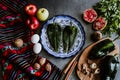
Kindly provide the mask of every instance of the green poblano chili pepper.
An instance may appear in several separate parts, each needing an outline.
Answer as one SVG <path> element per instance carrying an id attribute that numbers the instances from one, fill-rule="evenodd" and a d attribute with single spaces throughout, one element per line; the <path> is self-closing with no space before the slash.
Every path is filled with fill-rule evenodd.
<path id="1" fill-rule="evenodd" d="M 110 52 L 114 50 L 115 49 L 115 45 L 114 45 L 113 41 L 110 40 L 110 39 L 106 39 L 102 41 L 95 45 L 91 50 L 88 56 L 89 59 L 97 59 L 102 57 L 106 55 Z"/>
<path id="2" fill-rule="evenodd" d="M 101 70 L 100 75 L 101 80 L 114 80 L 115 78 L 116 72 L 117 74 L 117 69 L 119 65 L 119 61 L 118 57 L 110 56 L 106 56 L 102 61 L 100 67 L 100 72 Z"/>
<path id="3" fill-rule="evenodd" d="M 66 26 L 63 31 L 63 46 L 64 52 L 69 52 L 74 43 L 75 40 L 78 32 L 78 28 L 74 26 Z"/>
<path id="4" fill-rule="evenodd" d="M 47 33 L 49 41 L 55 52 L 56 51 L 57 52 L 60 46 L 61 41 L 62 39 L 61 40 L 62 36 L 61 38 L 62 34 L 62 29 L 60 25 L 56 23 L 52 23 L 54 24 L 49 24 L 47 28 Z"/>

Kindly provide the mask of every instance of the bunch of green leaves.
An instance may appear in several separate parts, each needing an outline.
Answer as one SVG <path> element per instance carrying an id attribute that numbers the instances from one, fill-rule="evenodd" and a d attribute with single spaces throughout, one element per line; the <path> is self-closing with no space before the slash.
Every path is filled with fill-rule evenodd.
<path id="1" fill-rule="evenodd" d="M 102 32 L 103 34 L 107 34 L 107 35 L 111 36 L 111 34 L 115 33 L 119 36 L 120 36 L 119 32 L 120 34 L 120 32 L 117 31 L 120 31 L 120 30 L 118 30 L 120 27 L 120 0 L 102 0 L 94 6 L 94 8 L 97 12 L 99 16 L 101 16 L 105 18 L 107 22 L 107 24 L 105 28 Z"/>

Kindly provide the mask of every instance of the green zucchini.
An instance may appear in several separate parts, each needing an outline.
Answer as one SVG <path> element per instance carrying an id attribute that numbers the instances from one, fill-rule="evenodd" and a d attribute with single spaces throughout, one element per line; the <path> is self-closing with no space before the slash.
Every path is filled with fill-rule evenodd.
<path id="1" fill-rule="evenodd" d="M 106 39 L 102 41 L 97 44 L 91 49 L 89 54 L 88 57 L 90 59 L 97 59 L 102 57 L 106 55 L 110 52 L 114 50 L 115 48 L 115 46 L 112 40 L 108 39 Z"/>
<path id="2" fill-rule="evenodd" d="M 69 52 L 74 43 L 75 40 L 78 32 L 78 28 L 74 26 L 66 26 L 63 31 L 63 46 L 64 52 Z"/>
<path id="3" fill-rule="evenodd" d="M 62 29 L 60 25 L 56 23 L 52 23 L 54 24 L 49 24 L 47 28 L 47 35 L 50 43 L 54 50 L 55 51 L 57 52 L 60 46 L 60 45 L 62 38 Z"/>

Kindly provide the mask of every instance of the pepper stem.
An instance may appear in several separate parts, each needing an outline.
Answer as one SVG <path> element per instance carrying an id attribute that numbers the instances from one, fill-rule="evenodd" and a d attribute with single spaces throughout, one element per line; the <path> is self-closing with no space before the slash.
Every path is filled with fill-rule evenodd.
<path id="1" fill-rule="evenodd" d="M 113 42 L 120 38 L 120 36 L 118 36 L 112 40 L 114 41 Z"/>

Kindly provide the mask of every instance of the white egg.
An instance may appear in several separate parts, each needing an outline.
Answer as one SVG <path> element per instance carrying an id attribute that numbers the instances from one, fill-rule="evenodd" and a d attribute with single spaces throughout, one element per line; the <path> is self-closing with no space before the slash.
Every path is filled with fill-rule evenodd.
<path id="1" fill-rule="evenodd" d="M 36 43 L 33 47 L 33 51 L 35 54 L 39 54 L 41 52 L 42 48 L 41 44 L 40 43 Z"/>
<path id="2" fill-rule="evenodd" d="M 39 35 L 38 34 L 34 34 L 31 38 L 31 42 L 34 43 L 38 43 L 40 39 Z"/>

